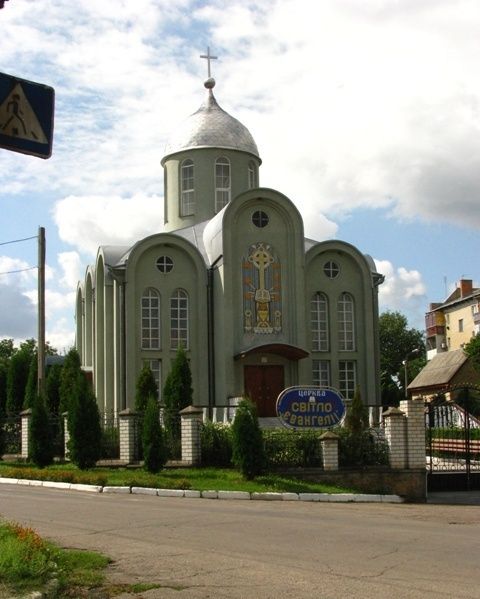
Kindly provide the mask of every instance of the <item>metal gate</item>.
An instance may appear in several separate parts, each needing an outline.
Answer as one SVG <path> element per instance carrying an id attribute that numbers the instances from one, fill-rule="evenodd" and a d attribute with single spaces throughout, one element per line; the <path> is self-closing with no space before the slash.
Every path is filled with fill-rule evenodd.
<path id="1" fill-rule="evenodd" d="M 452 399 L 446 401 L 444 396 L 439 396 L 426 404 L 426 439 L 427 469 L 427 485 L 428 491 L 457 491 L 480 490 L 480 400 L 478 396 L 477 389 L 471 386 L 464 386 L 449 389 Z"/>

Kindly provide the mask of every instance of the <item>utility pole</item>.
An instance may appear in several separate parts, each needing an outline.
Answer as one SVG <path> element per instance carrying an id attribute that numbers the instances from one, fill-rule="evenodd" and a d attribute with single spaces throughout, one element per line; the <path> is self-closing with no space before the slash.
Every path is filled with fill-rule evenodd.
<path id="1" fill-rule="evenodd" d="M 38 235 L 38 352 L 38 368 L 37 389 L 39 394 L 43 395 L 45 384 L 45 263 L 46 251 L 45 228 L 39 226 Z"/>

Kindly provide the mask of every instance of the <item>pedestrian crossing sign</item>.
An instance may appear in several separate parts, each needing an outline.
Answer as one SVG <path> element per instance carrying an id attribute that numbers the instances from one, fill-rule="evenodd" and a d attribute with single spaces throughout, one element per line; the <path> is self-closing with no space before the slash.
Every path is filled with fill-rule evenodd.
<path id="1" fill-rule="evenodd" d="M 44 158 L 49 158 L 52 153 L 54 105 L 54 91 L 52 87 L 0 73 L 0 148 L 6 149 Z"/>

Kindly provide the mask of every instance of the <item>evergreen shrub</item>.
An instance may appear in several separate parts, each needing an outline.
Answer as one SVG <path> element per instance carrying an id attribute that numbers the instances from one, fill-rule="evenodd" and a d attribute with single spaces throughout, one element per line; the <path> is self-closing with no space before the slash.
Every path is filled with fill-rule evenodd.
<path id="1" fill-rule="evenodd" d="M 148 364 L 145 364 L 140 372 L 140 373 L 136 382 L 135 409 L 140 412 L 145 412 L 148 401 L 151 396 L 156 397 L 158 396 L 158 388 L 152 371 Z"/>
<path id="2" fill-rule="evenodd" d="M 142 441 L 144 461 L 144 465 L 146 470 L 152 473 L 158 473 L 163 467 L 167 460 L 167 455 L 162 428 L 160 424 L 158 403 L 155 398 L 151 396 L 148 400 L 143 421 L 142 437 Z"/>
<path id="3" fill-rule="evenodd" d="M 373 430 L 365 430 L 358 434 L 352 435 L 346 428 L 338 428 L 333 431 L 339 436 L 339 466 L 342 468 L 361 468 L 367 466 L 389 465 L 389 451 L 387 442 L 383 439 Z"/>
<path id="4" fill-rule="evenodd" d="M 192 404 L 192 398 L 193 394 L 192 385 L 192 377 L 187 357 L 185 352 L 181 346 L 178 350 L 170 372 L 167 377 L 163 391 L 164 411 L 164 419 L 165 431 L 168 438 L 168 442 L 173 446 L 179 448 L 179 442 L 181 438 L 181 420 L 179 412 L 185 408 Z"/>
<path id="5" fill-rule="evenodd" d="M 38 394 L 35 399 L 31 408 L 32 411 L 29 426 L 29 458 L 37 467 L 42 468 L 53 463 L 54 457 L 54 451 L 53 438 L 49 420 L 49 416 L 42 396 Z"/>
<path id="6" fill-rule="evenodd" d="M 312 430 L 302 431 L 283 429 L 262 430 L 264 442 L 267 468 L 286 467 L 313 467 L 322 465 L 322 454 L 320 438 L 321 433 Z"/>
<path id="7" fill-rule="evenodd" d="M 232 466 L 232 431 L 230 425 L 218 423 L 206 422 L 202 425 L 201 434 L 201 460 L 202 466 L 223 467 L 228 467 Z"/>
<path id="8" fill-rule="evenodd" d="M 38 360 L 37 355 L 38 354 L 34 353 L 31 358 L 28 373 L 27 383 L 26 383 L 24 400 L 23 403 L 23 409 L 27 409 L 32 408 L 37 399 L 38 369 Z"/>
<path id="9" fill-rule="evenodd" d="M 96 399 L 85 378 L 80 371 L 70 397 L 70 406 L 68 412 L 68 428 L 70 436 L 68 443 L 69 456 L 72 462 L 78 466 L 82 470 L 95 466 L 96 462 L 101 456 L 101 443 L 102 433 L 100 423 L 100 418 L 98 409 Z"/>
<path id="10" fill-rule="evenodd" d="M 265 454 L 262 433 L 258 421 L 256 406 L 248 399 L 242 399 L 237 408 L 234 420 L 232 426 L 232 440 L 233 450 L 232 461 L 246 479 L 251 480 L 264 471 L 265 463 Z"/>

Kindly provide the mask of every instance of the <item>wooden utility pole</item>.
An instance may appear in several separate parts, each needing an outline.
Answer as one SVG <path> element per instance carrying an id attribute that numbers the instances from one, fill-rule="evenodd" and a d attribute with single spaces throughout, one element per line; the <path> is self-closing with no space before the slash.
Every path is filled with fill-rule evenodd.
<path id="1" fill-rule="evenodd" d="M 45 384 L 45 266 L 46 250 L 45 227 L 39 227 L 38 234 L 38 353 L 38 382 L 37 389 L 39 394 L 43 395 Z"/>

